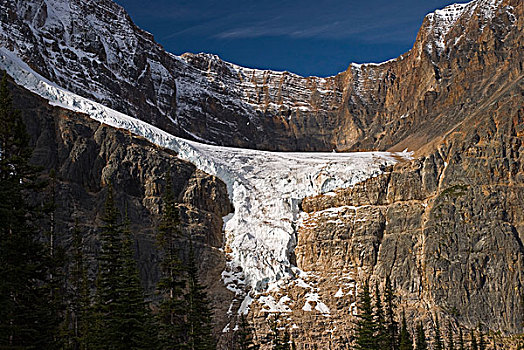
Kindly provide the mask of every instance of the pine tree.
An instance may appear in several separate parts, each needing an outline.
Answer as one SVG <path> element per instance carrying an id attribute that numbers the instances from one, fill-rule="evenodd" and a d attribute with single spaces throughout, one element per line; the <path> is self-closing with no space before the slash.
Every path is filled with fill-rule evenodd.
<path id="1" fill-rule="evenodd" d="M 188 275 L 188 291 L 185 296 L 187 308 L 187 338 L 188 349 L 193 350 L 207 350 L 216 349 L 216 343 L 212 335 L 212 315 L 204 285 L 200 285 L 198 271 L 196 264 L 192 242 L 190 242 L 190 248 L 187 267 Z"/>
<path id="2" fill-rule="evenodd" d="M 448 350 L 455 350 L 455 348 L 453 336 L 453 331 L 452 326 L 450 321 L 448 321 Z"/>
<path id="3" fill-rule="evenodd" d="M 369 282 L 365 281 L 363 285 L 361 294 L 359 295 L 358 306 L 358 313 L 354 331 L 355 341 L 355 349 L 360 350 L 371 350 L 378 349 L 377 342 L 375 337 L 376 327 L 369 287 Z"/>
<path id="4" fill-rule="evenodd" d="M 459 341 L 458 346 L 459 344 L 459 350 L 465 350 L 465 344 L 463 334 L 462 328 L 459 328 Z"/>
<path id="5" fill-rule="evenodd" d="M 479 336 L 478 347 L 479 350 L 486 350 L 487 345 L 485 340 L 484 335 L 481 328 L 481 326 L 479 323 L 478 328 L 478 332 Z"/>
<path id="6" fill-rule="evenodd" d="M 434 350 L 444 350 L 444 347 L 439 324 L 438 316 L 435 313 L 435 329 L 434 346 Z"/>
<path id="7" fill-rule="evenodd" d="M 416 350 L 428 350 L 428 347 L 425 333 L 424 328 L 422 322 L 419 322 L 418 326 L 416 328 Z"/>
<path id="8" fill-rule="evenodd" d="M 118 286 L 120 299 L 117 305 L 118 327 L 120 334 L 124 335 L 124 343 L 127 349 L 156 349 L 156 334 L 154 333 L 152 316 L 147 303 L 144 301 L 145 297 L 141 284 L 137 264 L 135 259 L 133 246 L 134 240 L 131 233 L 129 219 L 126 211 L 122 235 L 122 256 L 120 280 Z"/>
<path id="9" fill-rule="evenodd" d="M 121 236 L 122 226 L 119 222 L 119 216 L 118 211 L 115 205 L 113 189 L 110 183 L 108 187 L 105 205 L 105 211 L 102 219 L 104 223 L 100 234 L 101 250 L 98 259 L 98 272 L 96 284 L 96 289 L 95 302 L 91 314 L 92 320 L 90 320 L 92 327 L 91 338 L 89 341 L 93 349 L 104 349 L 111 348 L 118 349 L 121 342 L 125 334 L 121 334 L 118 328 L 118 307 L 120 300 L 119 278 L 121 277 L 122 247 Z"/>
<path id="10" fill-rule="evenodd" d="M 155 349 L 156 334 L 154 334 L 149 310 L 144 300 L 144 294 L 141 286 L 134 254 L 127 215 L 123 226 L 120 221 L 118 211 L 115 205 L 111 183 L 108 188 L 103 220 L 104 224 L 100 237 L 102 242 L 101 252 L 99 256 L 99 266 L 95 303 L 93 311 L 91 347 L 95 349 Z"/>
<path id="11" fill-rule="evenodd" d="M 399 349 L 402 350 L 413 350 L 413 340 L 408 328 L 407 325 L 405 314 L 404 310 L 402 313 L 402 321 L 400 333 L 400 342 Z"/>
<path id="12" fill-rule="evenodd" d="M 378 348 L 383 349 L 387 349 L 388 345 L 388 335 L 385 323 L 384 309 L 383 309 L 381 297 L 378 284 L 375 284 L 375 312 L 376 334 L 376 340 Z"/>
<path id="13" fill-rule="evenodd" d="M 471 350 L 479 350 L 478 347 L 477 340 L 476 338 L 473 330 L 470 331 L 471 345 Z"/>
<path id="14" fill-rule="evenodd" d="M 398 350 L 399 345 L 398 336 L 398 323 L 395 319 L 396 310 L 396 305 L 394 292 L 392 287 L 391 282 L 389 275 L 387 275 L 385 283 L 385 295 L 386 319 L 387 339 L 388 345 L 387 349 L 392 350 Z"/>
<path id="15" fill-rule="evenodd" d="M 157 290 L 162 297 L 162 300 L 159 305 L 158 317 L 160 346 L 163 349 L 173 349 L 174 346 L 180 346 L 186 343 L 186 331 L 188 328 L 186 324 L 186 309 L 184 297 L 184 293 L 187 283 L 184 276 L 185 269 L 179 256 L 179 251 L 177 247 L 177 240 L 180 236 L 180 222 L 178 210 L 175 203 L 171 182 L 166 179 L 166 188 L 163 198 L 163 211 L 161 220 L 158 228 L 157 241 L 163 257 L 160 264 L 162 273 L 162 276 L 157 286 Z"/>
<path id="16" fill-rule="evenodd" d="M 66 297 L 70 300 L 67 312 L 67 319 L 64 326 L 69 330 L 66 335 L 66 348 L 77 350 L 87 350 L 87 335 L 89 327 L 88 315 L 90 304 L 90 296 L 88 274 L 87 268 L 83 251 L 83 247 L 82 236 L 77 221 L 75 224 L 72 235 L 71 262 L 71 266 L 69 285 L 71 285 Z"/>
<path id="17" fill-rule="evenodd" d="M 41 348 L 52 348 L 58 333 L 58 310 L 54 309 L 55 304 L 50 294 L 51 287 L 49 283 L 50 260 L 44 246 L 38 239 L 44 234 L 31 226 L 28 219 L 36 217 L 36 211 L 25 202 L 25 191 L 35 188 L 36 169 L 28 164 L 31 151 L 29 144 L 29 137 L 19 111 L 15 110 L 12 105 L 12 98 L 7 85 L 7 75 L 4 74 L 0 87 L 0 254 L 0 347 Z"/>
<path id="18" fill-rule="evenodd" d="M 290 343 L 289 345 L 290 339 L 289 332 L 284 327 L 284 332 L 281 332 L 280 321 L 280 314 L 276 313 L 273 317 L 268 318 L 269 327 L 270 331 L 268 335 L 269 339 L 269 343 L 271 344 L 273 350 L 290 350 Z"/>
<path id="19" fill-rule="evenodd" d="M 253 327 L 249 323 L 244 315 L 240 315 L 240 322 L 238 326 L 238 330 L 235 332 L 233 340 L 234 344 L 234 350 L 257 350 L 260 346 L 255 344 L 253 340 Z"/>

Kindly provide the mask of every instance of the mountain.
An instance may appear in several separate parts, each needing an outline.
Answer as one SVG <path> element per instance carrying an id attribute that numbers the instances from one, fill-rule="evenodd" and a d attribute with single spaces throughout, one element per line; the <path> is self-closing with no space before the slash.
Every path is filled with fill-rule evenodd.
<path id="1" fill-rule="evenodd" d="M 491 95 L 515 74 L 513 66 L 521 62 L 522 52 L 513 49 L 521 34 L 519 29 L 519 0 L 481 0 L 451 6 L 427 16 L 424 20 L 413 49 L 396 59 L 382 64 L 352 65 L 344 72 L 330 78 L 302 77 L 288 73 L 243 68 L 223 61 L 216 56 L 204 54 L 186 54 L 178 57 L 164 51 L 151 35 L 136 27 L 122 8 L 109 0 L 79 1 L 9 0 L 2 3 L 0 44 L 14 51 L 43 76 L 76 93 L 158 126 L 175 135 L 221 145 L 276 150 L 316 151 L 409 148 L 415 149 L 444 133 L 467 116 L 473 114 L 484 94 Z"/>
<path id="2" fill-rule="evenodd" d="M 378 284 L 390 275 L 409 319 L 421 320 L 431 329 L 435 313 L 457 326 L 475 328 L 480 321 L 486 329 L 506 335 L 522 334 L 524 270 L 524 211 L 523 6 L 519 0 L 480 0 L 450 6 L 426 16 L 412 49 L 396 59 L 379 64 L 353 64 L 333 78 L 302 77 L 289 73 L 242 68 L 207 54 L 186 54 L 179 57 L 165 52 L 150 35 L 135 26 L 122 8 L 110 1 L 47 0 L 7 1 L 0 3 L 0 62 L 18 82 L 56 105 L 83 113 L 101 122 L 136 133 L 157 144 L 92 121 L 83 115 L 47 106 L 46 101 L 18 88 L 18 107 L 24 111 L 36 150 L 35 163 L 61 170 L 65 208 L 78 207 L 87 227 L 100 210 L 104 181 L 116 176 L 115 189 L 134 204 L 132 217 L 145 232 L 139 243 L 141 272 L 150 289 L 158 277 L 148 225 L 158 219 L 158 200 L 167 163 L 174 164 L 181 206 L 187 209 L 187 230 L 199 234 L 201 267 L 216 299 L 217 334 L 226 340 L 235 324 L 234 312 L 249 310 L 261 335 L 267 330 L 267 312 L 286 312 L 294 338 L 324 348 L 337 348 L 349 336 L 355 306 L 356 286 L 367 278 Z M 285 151 L 414 150 L 414 158 L 381 159 L 334 170 L 329 163 L 344 164 L 343 156 L 283 155 L 203 145 L 174 138 L 149 124 L 155 125 L 173 135 L 219 145 Z M 235 207 L 233 216 L 226 216 L 226 236 L 222 237 L 223 216 L 232 211 L 225 191 Z M 72 212 L 60 218 L 64 228 L 72 227 Z M 361 167 L 371 169 L 355 177 L 352 172 Z M 96 231 L 88 231 L 94 246 Z M 177 158 L 189 159 L 200 169 Z"/>

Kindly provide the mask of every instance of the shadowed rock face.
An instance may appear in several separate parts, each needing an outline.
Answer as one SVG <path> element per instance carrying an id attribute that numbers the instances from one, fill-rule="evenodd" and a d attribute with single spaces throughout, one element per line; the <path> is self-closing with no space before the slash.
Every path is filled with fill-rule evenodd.
<path id="1" fill-rule="evenodd" d="M 262 149 L 314 151 L 419 148 L 445 134 L 503 88 L 504 84 L 515 78 L 515 66 L 522 63 L 521 37 L 522 33 L 522 7 L 518 0 L 477 0 L 465 5 L 454 5 L 426 16 L 412 50 L 394 60 L 382 64 L 350 65 L 347 71 L 328 78 L 302 77 L 286 72 L 265 71 L 241 67 L 222 61 L 216 56 L 204 54 L 186 54 L 180 57 L 167 53 L 153 40 L 152 36 L 136 27 L 122 8 L 109 0 L 73 1 L 9 0 L 0 5 L 0 44 L 14 50 L 37 71 L 66 88 L 128 114 L 147 121 L 179 136 L 225 145 Z"/>
<path id="2" fill-rule="evenodd" d="M 136 242 L 135 247 L 142 281 L 150 298 L 157 298 L 154 293 L 159 276 L 159 265 L 160 258 L 155 239 L 156 229 L 161 213 L 161 197 L 165 188 L 165 176 L 171 177 L 182 221 L 183 235 L 179 240 L 180 248 L 183 255 L 187 256 L 189 250 L 188 237 L 192 236 L 202 281 L 209 287 L 210 299 L 216 314 L 216 330 L 221 330 L 225 324 L 225 316 L 233 295 L 225 287 L 221 280 L 221 274 L 225 266 L 225 257 L 220 248 L 223 246 L 222 217 L 232 210 L 225 184 L 215 177 L 204 173 L 191 164 L 177 158 L 174 152 L 160 148 L 123 130 L 115 129 L 91 120 L 87 116 L 47 105 L 46 101 L 16 86 L 12 86 L 15 106 L 22 111 L 34 149 L 31 162 L 42 167 L 45 174 L 54 169 L 56 173 L 55 195 L 56 207 L 55 213 L 57 244 L 68 250 L 71 243 L 73 229 L 76 221 L 83 236 L 85 252 L 90 262 L 90 276 L 94 279 L 96 259 L 99 249 L 98 237 L 107 189 L 106 185 L 110 180 L 114 188 L 116 203 L 122 213 L 127 210 Z M 32 198 L 38 202 L 47 198 Z"/>

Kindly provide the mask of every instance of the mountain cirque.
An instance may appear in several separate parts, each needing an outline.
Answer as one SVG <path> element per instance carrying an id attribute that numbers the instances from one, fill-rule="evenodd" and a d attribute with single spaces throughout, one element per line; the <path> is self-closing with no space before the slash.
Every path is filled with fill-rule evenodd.
<path id="1" fill-rule="evenodd" d="M 4 1 L 0 6 L 0 44 L 19 54 L 35 70 L 68 89 L 156 125 L 176 135 L 217 144 L 263 149 L 312 151 L 351 150 L 413 150 L 418 158 L 392 167 L 382 175 L 333 194 L 304 199 L 293 259 L 303 273 L 282 288 L 265 292 L 252 306 L 250 315 L 264 334 L 268 303 L 288 315 L 294 337 L 322 348 L 337 348 L 337 342 L 348 335 L 356 285 L 368 276 L 374 284 L 390 274 L 409 317 L 430 324 L 435 313 L 457 325 L 473 328 L 481 321 L 487 329 L 506 335 L 523 333 L 524 261 L 524 151 L 523 6 L 520 0 L 479 0 L 439 10 L 425 18 L 412 50 L 395 59 L 381 64 L 350 65 L 348 70 L 334 77 L 320 78 L 238 67 L 207 54 L 175 56 L 163 51 L 150 35 L 136 27 L 120 7 L 109 1 L 31 1 Z M 209 258 L 207 281 L 218 295 L 216 314 L 222 325 L 228 321 L 227 309 L 220 303 L 230 297 L 221 284 L 218 268 L 225 263 L 219 249 L 221 216 L 230 210 L 223 184 L 180 161 L 186 181 L 180 188 L 196 211 L 212 217 L 203 225 L 202 238 L 213 249 L 203 250 L 202 256 Z M 78 185 L 77 190 L 66 192 L 76 201 L 100 190 L 101 176 L 96 173 Z M 138 141 L 132 162 L 144 162 L 143 152 L 158 152 L 175 163 L 174 156 Z M 125 134 L 109 130 L 108 148 L 128 152 Z M 90 159 L 101 153 L 90 140 L 74 148 Z M 205 198 L 209 187 L 199 186 L 204 181 L 221 190 L 218 207 Z M 155 204 L 147 204 L 148 195 L 140 193 L 136 213 L 148 209 L 154 218 Z M 141 172 L 135 188 L 148 188 L 155 180 Z M 145 258 L 140 260 L 143 276 L 151 285 L 152 278 Z M 94 131 L 96 123 L 89 123 L 86 141 L 107 131 Z M 104 156 L 107 171 L 123 172 Z M 65 119 L 57 123 L 66 131 L 77 128 Z M 158 201 L 158 188 L 151 197 Z"/>

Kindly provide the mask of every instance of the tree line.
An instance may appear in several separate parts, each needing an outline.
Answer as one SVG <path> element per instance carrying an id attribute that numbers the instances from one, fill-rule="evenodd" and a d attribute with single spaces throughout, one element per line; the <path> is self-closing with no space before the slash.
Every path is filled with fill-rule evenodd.
<path id="1" fill-rule="evenodd" d="M 488 350 L 487 336 L 482 330 L 480 326 L 475 330 L 469 330 L 468 335 L 464 335 L 462 328 L 458 327 L 458 332 L 454 331 L 451 321 L 447 323 L 446 335 L 443 334 L 437 313 L 433 317 L 433 336 L 429 338 L 422 322 L 408 325 L 404 310 L 400 314 L 400 319 L 395 315 L 399 315 L 397 301 L 389 276 L 385 278 L 384 297 L 383 299 L 377 284 L 373 295 L 370 290 L 369 281 L 364 281 L 359 294 L 357 306 L 358 311 L 353 331 L 353 348 L 357 350 L 426 350 L 430 349 L 437 350 Z M 496 349 L 495 343 L 490 349 Z"/>

